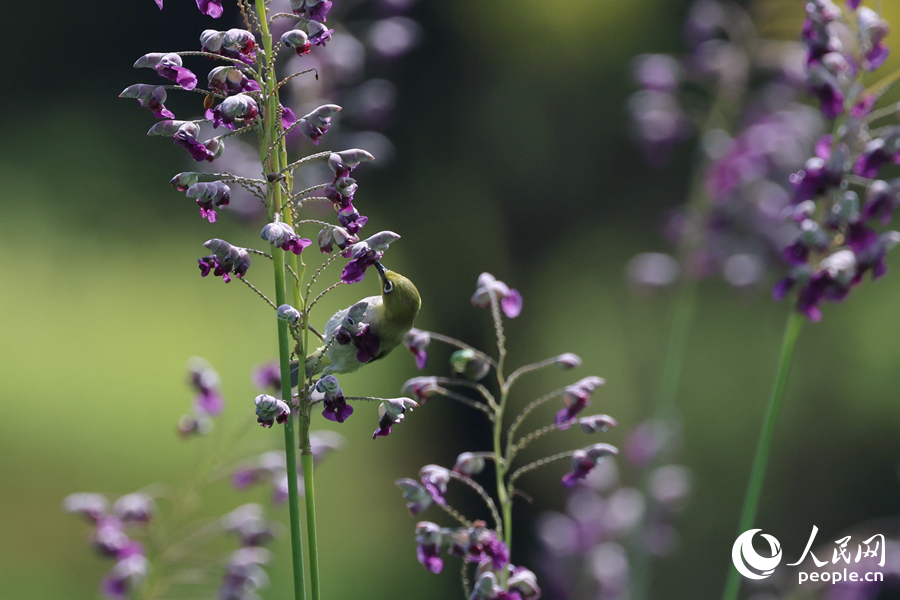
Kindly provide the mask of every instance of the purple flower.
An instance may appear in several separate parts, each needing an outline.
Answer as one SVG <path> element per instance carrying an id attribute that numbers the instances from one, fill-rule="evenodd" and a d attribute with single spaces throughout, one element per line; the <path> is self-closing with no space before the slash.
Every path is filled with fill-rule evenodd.
<path id="1" fill-rule="evenodd" d="M 403 498 L 407 501 L 407 507 L 412 515 L 416 515 L 430 507 L 434 501 L 432 497 L 423 485 L 417 481 L 409 478 L 395 480 L 395 484 L 401 489 Z"/>
<path id="2" fill-rule="evenodd" d="M 267 394 L 263 394 L 256 397 L 255 402 L 258 421 L 263 427 L 271 428 L 276 421 L 280 424 L 286 423 L 290 416 L 290 408 L 285 402 Z"/>
<path id="3" fill-rule="evenodd" d="M 350 177 L 342 176 L 336 176 L 333 182 L 326 184 L 324 191 L 324 196 L 335 203 L 335 207 L 339 209 L 348 208 L 352 208 L 353 199 L 358 187 L 356 180 Z"/>
<path id="4" fill-rule="evenodd" d="M 572 460 L 573 470 L 562 478 L 562 482 L 565 487 L 572 487 L 579 481 L 585 478 L 596 465 L 605 456 L 618 454 L 618 449 L 608 444 L 601 443 L 596 444 L 584 449 L 574 451 L 572 455 Z"/>
<path id="5" fill-rule="evenodd" d="M 422 371 L 426 366 L 427 362 L 427 354 L 426 349 L 430 342 L 430 337 L 428 333 L 415 328 L 413 328 L 405 335 L 403 343 L 406 348 L 413 354 L 417 368 Z"/>
<path id="6" fill-rule="evenodd" d="M 238 536 L 243 547 L 254 547 L 261 546 L 276 536 L 265 519 L 263 507 L 255 503 L 249 503 L 239 507 L 222 517 L 221 521 L 223 529 Z"/>
<path id="7" fill-rule="evenodd" d="M 309 41 L 313 45 L 320 45 L 324 47 L 327 42 L 331 40 L 331 35 L 334 31 L 333 29 L 329 29 L 319 21 L 313 20 L 309 20 L 305 25 Z"/>
<path id="8" fill-rule="evenodd" d="M 388 231 L 382 231 L 366 239 L 356 243 L 345 251 L 344 255 L 352 258 L 344 268 L 341 275 L 341 280 L 346 284 L 358 283 L 364 279 L 366 269 L 380 261 L 389 245 L 400 238 L 398 234 Z"/>
<path id="9" fill-rule="evenodd" d="M 281 391 L 281 380 L 280 367 L 277 362 L 273 361 L 268 363 L 261 365 L 254 370 L 252 377 L 252 382 L 257 388 L 264 389 L 271 389 L 277 392 Z"/>
<path id="10" fill-rule="evenodd" d="M 889 54 L 889 48 L 883 41 L 890 31 L 889 24 L 873 10 L 867 7 L 860 7 L 856 12 L 859 34 L 863 41 L 866 51 L 863 58 L 863 66 L 868 71 L 874 71 L 885 62 Z"/>
<path id="11" fill-rule="evenodd" d="M 317 381 L 314 390 L 324 395 L 323 405 L 324 404 L 323 416 L 327 419 L 335 422 L 342 423 L 353 413 L 353 408 L 347 404 L 340 386 L 337 379 L 334 375 L 326 375 Z"/>
<path id="12" fill-rule="evenodd" d="M 120 93 L 119 97 L 137 99 L 141 106 L 151 111 L 157 118 L 164 119 L 174 119 L 174 114 L 165 107 L 164 103 L 167 97 L 166 91 L 164 87 L 144 84 L 135 84 L 127 88 Z"/>
<path id="13" fill-rule="evenodd" d="M 849 149 L 841 143 L 834 153 L 827 158 L 815 157 L 808 159 L 803 169 L 791 175 L 789 179 L 794 191 L 794 202 L 800 202 L 811 199 L 826 192 L 831 188 L 839 186 L 843 180 L 844 170 L 844 163 L 849 153 Z"/>
<path id="14" fill-rule="evenodd" d="M 447 504 L 444 498 L 450 478 L 449 470 L 434 464 L 423 466 L 419 473 L 421 482 L 436 504 Z"/>
<path id="15" fill-rule="evenodd" d="M 320 106 L 300 119 L 300 129 L 303 134 L 311 139 L 315 145 L 319 143 L 318 142 L 324 134 L 328 131 L 333 115 L 340 111 L 341 107 L 333 104 Z"/>
<path id="16" fill-rule="evenodd" d="M 115 515 L 124 522 L 146 523 L 150 521 L 156 510 L 155 503 L 149 495 L 138 492 L 121 496 L 113 505 L 112 510 Z"/>
<path id="17" fill-rule="evenodd" d="M 195 161 L 199 162 L 203 161 L 212 162 L 216 156 L 205 144 L 197 141 L 196 136 L 199 135 L 200 129 L 197 124 L 190 122 L 185 122 L 177 131 L 173 136 L 174 143 L 188 150 Z"/>
<path id="18" fill-rule="evenodd" d="M 510 288 L 504 283 L 495 279 L 491 274 L 485 272 L 480 275 L 478 279 L 476 292 L 471 299 L 472 304 L 481 308 L 485 308 L 491 305 L 491 296 L 495 295 L 500 302 L 500 306 L 504 313 L 509 318 L 514 318 L 518 316 L 522 309 L 523 301 L 521 296 L 517 290 Z"/>
<path id="19" fill-rule="evenodd" d="M 357 234 L 360 230 L 368 221 L 368 217 L 362 216 L 356 208 L 350 202 L 348 205 L 338 210 L 338 223 L 350 234 Z"/>
<path id="20" fill-rule="evenodd" d="M 881 167 L 886 164 L 900 160 L 900 128 L 896 128 L 883 137 L 872 139 L 866 145 L 865 149 L 854 164 L 853 170 L 856 175 L 869 178 L 876 178 Z"/>
<path id="21" fill-rule="evenodd" d="M 387 399 L 379 405 L 379 425 L 373 434 L 373 440 L 379 436 L 386 436 L 390 434 L 392 425 L 399 423 L 403 420 L 407 411 L 411 411 L 419 404 L 408 398 Z"/>
<path id="22" fill-rule="evenodd" d="M 436 378 L 431 375 L 426 377 L 417 377 L 407 380 L 402 387 L 401 392 L 414 396 L 420 404 L 424 404 L 433 395 L 440 392 L 440 389 L 436 382 Z"/>
<path id="23" fill-rule="evenodd" d="M 518 592 L 521 596 L 522 600 L 538 600 L 541 596 L 541 590 L 537 583 L 535 574 L 531 571 L 523 567 L 514 567 L 510 565 L 511 571 L 508 580 L 508 586 L 511 591 Z"/>
<path id="24" fill-rule="evenodd" d="M 207 110 L 205 115 L 207 119 L 211 120 L 215 129 L 221 126 L 234 130 L 235 128 L 235 122 L 239 120 L 248 123 L 258 116 L 258 108 L 255 100 L 246 94 L 237 94 L 226 98 L 218 105 L 214 108 Z"/>
<path id="25" fill-rule="evenodd" d="M 610 427 L 617 427 L 617 421 L 608 415 L 602 414 L 579 418 L 578 422 L 582 429 L 587 433 L 594 433 L 598 431 L 604 432 Z"/>
<path id="26" fill-rule="evenodd" d="M 294 49 L 297 55 L 302 56 L 309 53 L 312 45 L 306 32 L 300 29 L 293 29 L 284 33 L 280 39 L 281 43 L 286 47 Z"/>
<path id="27" fill-rule="evenodd" d="M 63 509 L 68 513 L 80 514 L 90 522 L 96 524 L 106 513 L 109 505 L 108 501 L 103 495 L 95 493 L 78 493 L 67 496 L 63 501 Z"/>
<path id="28" fill-rule="evenodd" d="M 437 574 L 442 571 L 444 565 L 443 561 L 439 556 L 444 536 L 440 527 L 434 523 L 428 522 L 419 522 L 416 527 L 417 558 L 422 565 L 430 572 Z"/>
<path id="29" fill-rule="evenodd" d="M 633 61 L 633 76 L 636 82 L 644 89 L 666 92 L 672 92 L 676 91 L 683 76 L 681 64 L 673 57 L 666 54 L 646 54 L 636 57 Z"/>
<path id="30" fill-rule="evenodd" d="M 483 521 L 475 521 L 472 528 L 466 531 L 467 542 L 464 548 L 464 560 L 481 565 L 489 562 L 494 570 L 499 570 L 505 568 L 509 562 L 509 552 L 506 546 L 497 536 L 495 531 L 487 528 Z"/>
<path id="31" fill-rule="evenodd" d="M 179 192 L 184 192 L 192 185 L 198 181 L 200 174 L 195 172 L 188 172 L 186 173 L 179 173 L 170 180 L 170 184 L 174 186 Z"/>
<path id="32" fill-rule="evenodd" d="M 860 5 L 862 1 L 863 0 L 847 0 L 847 6 L 852 10 L 856 10 Z"/>
<path id="33" fill-rule="evenodd" d="M 326 16 L 332 7 L 332 2 L 329 0 L 291 0 L 291 4 L 294 14 L 308 19 L 322 22 L 326 22 Z"/>
<path id="34" fill-rule="evenodd" d="M 833 119 L 843 113 L 844 107 L 844 96 L 837 78 L 821 63 L 816 61 L 808 65 L 808 85 L 810 93 L 818 98 L 821 104 L 822 113 L 829 119 Z"/>
<path id="35" fill-rule="evenodd" d="M 605 383 L 604 379 L 594 376 L 588 376 L 571 385 L 566 387 L 563 396 L 563 400 L 564 408 L 557 413 L 554 421 L 560 430 L 568 429 L 574 421 L 578 414 L 585 408 L 590 405 L 590 396 L 596 389 Z"/>
<path id="36" fill-rule="evenodd" d="M 322 253 L 329 254 L 333 251 L 333 245 L 337 245 L 340 250 L 344 250 L 349 246 L 359 241 L 357 235 L 350 233 L 342 227 L 333 227 L 329 226 L 322 229 L 317 236 L 317 243 Z"/>
<path id="37" fill-rule="evenodd" d="M 106 574 L 101 582 L 100 591 L 106 597 L 115 600 L 123 600 L 127 598 L 131 591 L 145 579 L 150 569 L 149 561 L 140 553 L 136 552 L 123 558 Z"/>
<path id="38" fill-rule="evenodd" d="M 312 244 L 311 240 L 299 237 L 291 226 L 283 222 L 272 222 L 263 227 L 261 231 L 261 238 L 284 250 L 289 251 L 298 256 L 304 249 Z"/>
<path id="39" fill-rule="evenodd" d="M 163 0 L 155 0 L 155 2 L 160 10 L 164 9 L 163 8 Z"/>
<path id="40" fill-rule="evenodd" d="M 246 249 L 234 246 L 220 239 L 210 239 L 203 245 L 214 253 L 198 260 L 201 276 L 205 278 L 212 270 L 215 276 L 221 276 L 226 283 L 231 281 L 230 273 L 234 273 L 239 278 L 245 274 L 251 263 L 250 256 Z"/>
<path id="41" fill-rule="evenodd" d="M 328 166 L 334 173 L 336 178 L 346 176 L 361 163 L 374 160 L 374 156 L 362 149 L 352 149 L 330 154 L 328 160 Z"/>
<path id="42" fill-rule="evenodd" d="M 196 0 L 197 7 L 200 9 L 201 13 L 205 14 L 213 18 L 218 18 L 222 16 L 223 10 L 220 0 Z"/>
<path id="43" fill-rule="evenodd" d="M 234 28 L 224 32 L 210 29 L 202 32 L 200 38 L 202 51 L 220 55 L 239 60 L 247 64 L 253 64 L 255 57 L 255 40 L 252 34 L 245 30 Z"/>
<path id="44" fill-rule="evenodd" d="M 221 584 L 216 593 L 216 598 L 222 600 L 238 600 L 258 598 L 254 591 L 259 589 L 268 582 L 268 578 L 261 566 L 271 561 L 271 553 L 263 547 L 249 546 L 239 549 L 231 554 L 225 568 L 225 573 Z"/>
<path id="45" fill-rule="evenodd" d="M 123 522 L 116 516 L 102 516 L 97 522 L 95 530 L 91 534 L 90 541 L 92 546 L 99 554 L 109 557 L 117 557 L 127 552 L 132 542 L 123 531 Z"/>
<path id="46" fill-rule="evenodd" d="M 260 86 L 256 80 L 248 76 L 241 70 L 232 66 L 220 66 L 211 70 L 208 75 L 208 89 L 220 92 L 227 95 L 231 95 L 245 92 L 260 91 Z"/>
<path id="47" fill-rule="evenodd" d="M 189 70 L 183 67 L 181 56 L 175 53 L 150 53 L 143 56 L 136 61 L 133 66 L 136 68 L 152 68 L 156 70 L 159 75 L 171 81 L 173 81 L 186 90 L 191 90 L 195 88 L 197 84 L 197 78 L 195 74 Z"/>
<path id="48" fill-rule="evenodd" d="M 200 208 L 200 213 L 202 217 L 207 219 L 211 223 L 215 223 L 217 219 L 217 214 L 213 207 L 223 207 L 228 205 L 231 197 L 231 191 L 228 185 L 219 181 L 212 182 L 202 182 L 191 185 L 186 191 L 187 198 L 196 198 L 196 203 Z"/>
<path id="49" fill-rule="evenodd" d="M 900 203 L 896 181 L 891 184 L 880 180 L 870 183 L 866 191 L 866 199 L 861 210 L 861 215 L 863 219 L 868 220 L 876 218 L 880 218 L 882 224 L 886 225 L 890 222 L 893 212 Z"/>

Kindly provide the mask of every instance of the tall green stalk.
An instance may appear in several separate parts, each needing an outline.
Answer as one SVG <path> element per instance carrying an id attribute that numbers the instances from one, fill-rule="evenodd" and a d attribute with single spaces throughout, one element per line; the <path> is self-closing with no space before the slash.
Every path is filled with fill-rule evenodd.
<path id="1" fill-rule="evenodd" d="M 772 392 L 768 403 L 752 468 L 737 533 L 738 535 L 752 528 L 757 511 L 775 427 L 785 389 L 794 349 L 805 317 L 794 308 L 788 318 L 785 330 Z M 740 585 L 740 576 L 736 569 L 730 568 L 722 600 L 736 600 Z"/>

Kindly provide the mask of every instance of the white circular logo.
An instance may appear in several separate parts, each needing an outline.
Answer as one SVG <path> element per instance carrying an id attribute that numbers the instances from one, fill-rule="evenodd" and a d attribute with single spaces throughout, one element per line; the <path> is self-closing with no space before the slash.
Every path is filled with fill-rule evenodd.
<path id="1" fill-rule="evenodd" d="M 753 547 L 752 541 L 753 536 L 762 529 L 753 529 L 745 532 L 736 539 L 732 549 L 732 557 L 734 565 L 740 574 L 747 578 L 758 580 L 764 579 L 769 576 L 780 562 L 782 555 L 780 544 L 776 538 L 767 534 L 760 534 L 769 544 L 772 555 L 771 557 L 765 557 L 758 554 Z"/>

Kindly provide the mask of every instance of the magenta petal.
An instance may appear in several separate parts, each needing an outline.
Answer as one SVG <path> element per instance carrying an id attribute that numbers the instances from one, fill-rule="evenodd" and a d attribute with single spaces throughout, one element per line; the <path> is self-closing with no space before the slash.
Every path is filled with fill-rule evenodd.
<path id="1" fill-rule="evenodd" d="M 188 69 L 181 67 L 172 67 L 176 74 L 176 83 L 186 90 L 191 90 L 195 88 L 197 84 L 197 78 L 195 74 Z"/>
<path id="2" fill-rule="evenodd" d="M 160 10 L 164 9 L 163 8 L 163 0 L 155 0 L 155 2 Z"/>
<path id="3" fill-rule="evenodd" d="M 510 289 L 508 295 L 501 300 L 501 307 L 505 315 L 509 318 L 516 318 L 521 312 L 523 305 L 523 301 L 522 297 L 518 291 L 514 289 Z"/>
<path id="4" fill-rule="evenodd" d="M 196 3 L 201 12 L 213 18 L 218 18 L 222 16 L 223 12 L 223 8 L 219 1 L 220 0 L 196 0 Z"/>

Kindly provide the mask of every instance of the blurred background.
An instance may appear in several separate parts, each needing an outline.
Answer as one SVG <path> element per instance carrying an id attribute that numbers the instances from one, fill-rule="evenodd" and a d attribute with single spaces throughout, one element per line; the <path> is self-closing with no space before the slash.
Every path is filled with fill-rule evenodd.
<path id="1" fill-rule="evenodd" d="M 234 27 L 202 16 L 190 0 L 168 0 L 164 11 L 146 0 L 128 3 L 14 3 L 6 8 L 7 72 L 0 146 L 2 283 L 0 365 L 0 598 L 97 598 L 97 582 L 110 565 L 89 551 L 86 524 L 60 510 L 67 493 L 96 490 L 114 498 L 156 482 L 175 488 L 187 481 L 200 445 L 231 460 L 279 446 L 282 435 L 253 425 L 251 369 L 275 357 L 276 343 L 271 315 L 243 285 L 198 277 L 196 262 L 210 236 L 261 249 L 259 221 L 225 212 L 214 226 L 198 218 L 195 206 L 166 183 L 175 173 L 192 168 L 185 153 L 164 139 L 143 136 L 155 119 L 132 101 L 115 97 L 128 84 L 156 80 L 155 74 L 130 69 L 144 52 L 194 49 L 201 29 Z M 489 271 L 523 293 L 525 309 L 508 327 L 510 364 L 522 364 L 569 351 L 580 355 L 585 365 L 573 373 L 541 371 L 513 395 L 521 407 L 534 397 L 591 374 L 608 381 L 593 397 L 594 408 L 617 418 L 620 427 L 588 441 L 577 428 L 545 440 L 533 457 L 604 440 L 617 445 L 650 414 L 667 334 L 672 293 L 636 294 L 626 281 L 625 266 L 636 253 L 670 249 L 660 231 L 660 214 L 686 201 L 697 140 L 676 147 L 667 167 L 651 169 L 631 134 L 626 100 L 637 88 L 630 73 L 632 57 L 645 52 L 682 53 L 687 0 L 419 1 L 406 14 L 418 24 L 421 41 L 405 57 L 369 64 L 370 72 L 394 84 L 397 103 L 384 133 L 392 141 L 393 160 L 381 169 L 359 170 L 358 205 L 376 229 L 397 230 L 404 238 L 390 249 L 388 265 L 415 280 L 424 302 L 418 325 L 491 350 L 490 316 L 469 303 L 479 273 Z M 900 515 L 900 368 L 900 277 L 895 274 L 861 288 L 844 304 L 826 306 L 823 321 L 802 330 L 756 525 L 799 553 L 815 524 L 824 542 L 861 523 Z M 789 305 L 770 300 L 774 274 L 739 290 L 716 277 L 701 281 L 677 404 L 684 420 L 680 462 L 692 470 L 690 503 L 674 522 L 680 538 L 676 552 L 656 562 L 652 596 L 678 599 L 718 597 L 724 581 L 740 508 Z M 349 443 L 317 470 L 323 586 L 328 598 L 459 598 L 456 560 L 440 576 L 427 573 L 415 560 L 414 523 L 393 483 L 429 462 L 450 466 L 461 451 L 488 449 L 488 426 L 458 405 L 436 399 L 414 412 L 388 438 L 370 439 L 377 422 L 375 406 L 361 405 L 344 426 L 317 419 L 319 427 L 339 430 Z M 227 407 L 216 432 L 239 441 L 179 440 L 174 425 L 192 403 L 184 366 L 191 356 L 204 356 L 220 374 Z M 542 509 L 564 510 L 566 495 L 558 482 L 569 466 L 560 462 L 521 481 L 534 503 L 518 506 L 513 562 L 539 570 L 540 546 L 534 524 Z M 399 349 L 380 365 L 340 379 L 346 394 L 393 397 L 406 379 L 419 374 L 409 354 Z M 802 1 L 743 2 L 762 35 L 796 41 L 803 19 Z M 268 505 L 269 489 L 233 491 L 226 478 L 211 483 L 198 516 L 215 516 L 251 500 Z M 288 539 L 276 541 L 268 598 L 286 597 L 290 588 Z M 328 296 L 315 323 L 376 288 L 369 279 Z M 446 351 L 434 349 L 426 374 L 445 374 Z M 347 23 L 376 18 L 365 7 L 347 6 Z M 900 6 L 885 2 L 885 17 L 897 23 Z M 197 106 L 172 94 L 170 107 Z M 900 67 L 895 53 L 883 70 Z M 284 507 L 269 512 L 286 523 Z"/>

